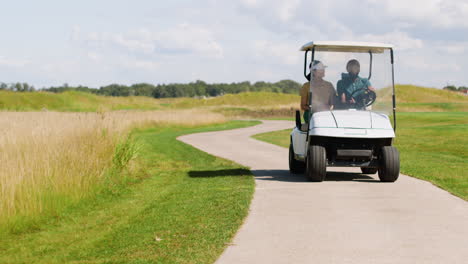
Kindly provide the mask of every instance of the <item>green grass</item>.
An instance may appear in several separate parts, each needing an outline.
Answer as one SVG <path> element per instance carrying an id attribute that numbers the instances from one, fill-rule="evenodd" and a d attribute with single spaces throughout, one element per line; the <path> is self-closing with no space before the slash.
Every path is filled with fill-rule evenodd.
<path id="1" fill-rule="evenodd" d="M 468 103 L 468 97 L 463 95 L 463 94 L 445 90 L 433 88 L 423 87 L 412 85 L 396 85 L 396 91 L 397 99 L 399 103 L 435 103 L 433 102 L 442 103 Z"/>
<path id="2" fill-rule="evenodd" d="M 89 93 L 81 92 L 69 91 L 61 93 L 39 92 L 24 92 L 0 91 L 0 109 L 12 111 L 40 111 L 45 110 L 60 111 L 83 112 L 108 111 L 115 110 L 130 110 L 134 109 L 143 110 L 174 109 L 189 108 L 231 106 L 262 107 L 273 107 L 277 105 L 283 105 L 297 102 L 300 99 L 298 95 L 274 93 L 270 92 L 251 92 L 236 94 L 229 94 L 222 96 L 206 99 L 184 98 L 172 98 L 156 99 L 142 96 L 122 97 L 101 96 Z"/>
<path id="3" fill-rule="evenodd" d="M 161 104 L 165 100 L 158 100 L 147 97 L 112 97 L 100 96 L 88 93 L 71 91 L 62 93 L 36 92 L 24 92 L 24 93 L 8 91 L 0 91 L 0 109 L 12 111 L 41 111 L 45 110 L 79 112 L 89 112 L 115 110 L 128 110 L 132 109 L 147 110 L 154 110 L 162 108 Z"/>
<path id="4" fill-rule="evenodd" d="M 398 124 L 397 137 L 395 144 L 401 154 L 401 169 L 402 173 L 422 179 L 427 180 L 448 191 L 466 200 L 468 200 L 468 131 L 468 112 L 461 112 L 459 113 L 402 113 L 398 115 Z"/>
<path id="5" fill-rule="evenodd" d="M 141 147 L 138 160 L 139 166 L 134 178 L 125 185 L 117 185 L 110 191 L 94 199 L 86 201 L 57 216 L 33 232 L 2 235 L 0 239 L 0 263 L 207 263 L 214 262 L 228 244 L 246 216 L 254 189 L 254 179 L 247 169 L 232 162 L 212 156 L 176 140 L 177 135 L 206 131 L 229 129 L 257 124 L 259 122 L 233 121 L 225 124 L 197 127 L 171 126 L 141 129 L 133 132 L 134 139 Z"/>
<path id="6" fill-rule="evenodd" d="M 273 144 L 283 147 L 288 148 L 290 143 L 290 137 L 291 129 L 285 129 L 287 130 L 282 130 L 276 131 L 257 134 L 252 136 L 253 138 Z"/>
<path id="7" fill-rule="evenodd" d="M 434 88 L 430 88 L 411 85 L 395 85 L 395 91 L 397 103 L 397 108 L 398 112 L 464 112 L 468 111 L 468 96 L 465 96 L 460 93 L 444 90 Z M 391 102 L 391 91 L 389 87 L 378 91 L 378 98 L 376 103 Z"/>
<path id="8" fill-rule="evenodd" d="M 172 105 L 173 107 L 180 108 L 190 108 L 204 106 L 233 106 L 256 107 L 254 108 L 263 107 L 273 107 L 279 105 L 283 105 L 294 104 L 298 103 L 300 99 L 299 95 L 291 94 L 278 93 L 268 92 L 243 92 L 245 93 L 233 94 L 225 94 L 227 95 L 212 98 L 202 99 L 184 98 L 177 102 Z"/>
<path id="9" fill-rule="evenodd" d="M 399 113 L 397 116 L 397 137 L 395 141 L 395 145 L 400 152 L 401 173 L 429 181 L 442 188 L 466 200 L 468 200 L 468 126 L 468 112 L 448 112 L 446 113 Z M 277 131 L 255 135 L 254 138 L 285 147 L 289 147 L 289 138 L 290 130 Z"/>
<path id="10" fill-rule="evenodd" d="M 398 106 L 398 111 L 405 112 L 468 112 L 468 103 L 449 103 L 445 102 L 447 103 L 399 103 Z"/>
<path id="11" fill-rule="evenodd" d="M 236 94 L 227 94 L 222 96 L 204 99 L 186 98 L 175 98 L 155 99 L 143 96 L 121 97 L 100 96 L 88 93 L 71 91 L 62 93 L 36 92 L 28 92 L 24 93 L 7 91 L 0 91 L 0 109 L 14 111 L 39 111 L 43 110 L 64 111 L 94 111 L 127 110 L 135 109 L 144 110 L 171 109 L 209 107 L 228 116 L 246 116 L 256 118 L 262 118 L 270 116 L 281 117 L 289 116 L 299 104 L 299 95 L 268 92 L 247 92 Z M 396 85 L 396 92 L 399 112 L 436 112 L 459 111 L 468 111 L 468 97 L 451 91 L 408 85 Z M 391 91 L 387 88 L 379 91 L 378 103 L 383 103 L 391 101 Z"/>

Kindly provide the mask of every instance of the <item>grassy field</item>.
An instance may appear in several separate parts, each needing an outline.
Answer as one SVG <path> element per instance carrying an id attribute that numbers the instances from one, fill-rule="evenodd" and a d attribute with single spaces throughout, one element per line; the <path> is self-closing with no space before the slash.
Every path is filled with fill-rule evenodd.
<path id="1" fill-rule="evenodd" d="M 112 192 L 103 193 L 94 199 L 84 201 L 70 208 L 33 232 L 18 234 L 9 234 L 0 236 L 0 263 L 212 263 L 228 244 L 247 214 L 254 187 L 253 177 L 247 169 L 228 161 L 207 154 L 176 140 L 179 135 L 204 131 L 230 129 L 252 125 L 258 123 L 250 121 L 233 121 L 225 124 L 198 126 L 168 125 L 135 130 L 132 137 L 141 147 L 139 160 L 140 166 L 133 178 L 123 185 L 115 186 Z"/>
<path id="2" fill-rule="evenodd" d="M 397 133 L 396 145 L 401 153 L 401 167 L 402 173 L 422 179 L 427 180 L 448 191 L 468 201 L 468 112 L 448 113 L 402 113 L 398 115 L 399 127 Z"/>
<path id="3" fill-rule="evenodd" d="M 180 99 L 173 104 L 173 107 L 180 108 L 190 108 L 204 106 L 212 106 L 235 107 L 241 107 L 270 108 L 273 106 L 283 106 L 296 105 L 299 99 L 298 95 L 291 94 L 287 94 L 268 92 L 244 92 L 246 93 L 232 94 L 225 94 L 227 95 L 212 98 L 202 99 L 196 99 L 188 98 Z"/>
<path id="4" fill-rule="evenodd" d="M 0 162 L 2 166 L 0 173 L 0 234 L 6 230 L 18 231 L 39 226 L 43 218 L 50 218 L 69 205 L 96 194 L 111 183 L 123 180 L 122 170 L 131 168 L 131 162 L 135 155 L 138 147 L 131 143 L 128 135 L 133 127 L 149 124 L 183 124 L 188 125 L 218 123 L 227 121 L 222 115 L 202 110 L 187 110 L 155 111 L 136 112 L 126 111 L 99 113 L 18 112 L 0 112 L 0 130 L 2 134 L 0 141 Z"/>
<path id="5" fill-rule="evenodd" d="M 411 85 L 396 85 L 396 90 L 397 108 L 398 112 L 468 112 L 468 97 L 456 92 L 432 88 L 423 87 Z M 378 101 L 391 102 L 391 90 L 389 88 L 378 91 Z"/>
<path id="6" fill-rule="evenodd" d="M 71 91 L 62 93 L 38 92 L 24 92 L 24 93 L 8 91 L 0 91 L 0 109 L 11 111 L 42 111 L 46 110 L 51 111 L 84 112 L 109 111 L 116 110 L 128 110 L 132 109 L 145 110 L 157 110 L 163 108 L 164 104 L 172 102 L 172 99 L 165 99 L 157 100 L 147 97 L 105 97 L 83 92 L 75 92 Z"/>
<path id="7" fill-rule="evenodd" d="M 53 111 L 86 112 L 121 110 L 148 110 L 205 108 L 235 118 L 240 117 L 245 118 L 290 117 L 298 107 L 299 95 L 267 92 L 249 92 L 237 94 L 227 94 L 223 96 L 208 98 L 177 98 L 155 99 L 141 96 L 125 97 L 112 97 L 102 96 L 81 92 L 66 92 L 57 94 L 45 92 L 32 92 L 22 93 L 7 91 L 0 91 L 0 110 L 19 111 L 42 111 L 46 110 Z M 457 93 L 438 89 L 421 87 L 409 85 L 396 85 L 396 91 L 398 103 L 398 112 L 436 112 L 459 111 L 468 111 L 468 97 Z M 378 94 L 380 102 L 391 102 L 391 89 L 383 89 Z"/>
<path id="8" fill-rule="evenodd" d="M 0 111 L 0 128 L 0 161 L 2 165 L 0 172 L 0 263 L 212 263 L 222 251 L 245 217 L 253 190 L 253 178 L 246 168 L 204 153 L 175 140 L 179 134 L 234 128 L 255 124 L 241 121 L 224 123 L 231 118 L 291 118 L 299 102 L 299 96 L 273 93 L 244 93 L 204 99 L 187 98 L 155 99 L 144 97 L 107 97 L 78 92 L 52 93 L 17 93 L 0 90 Z M 450 92 L 427 88 L 399 85 L 397 89 L 400 111 L 407 112 L 398 114 L 398 138 L 395 142 L 401 153 L 401 167 L 403 173 L 428 180 L 464 199 L 468 199 L 467 154 L 467 117 L 466 112 L 468 97 Z M 289 144 L 289 130 L 255 136 L 262 140 L 285 146 Z M 388 92 L 379 95 L 382 100 L 388 99 Z M 433 113 L 409 113 L 431 111 Z"/>
<path id="9" fill-rule="evenodd" d="M 149 110 L 205 108 L 233 118 L 247 118 L 290 117 L 298 107 L 299 95 L 267 92 L 249 92 L 237 94 L 229 94 L 222 96 L 210 98 L 175 98 L 155 99 L 141 96 L 125 97 L 112 97 L 102 96 L 81 92 L 66 92 L 57 94 L 45 92 L 32 92 L 22 93 L 7 91 L 0 91 L 0 110 L 19 111 L 54 111 L 87 112 L 121 110 Z M 468 97 L 457 93 L 438 89 L 407 85 L 396 85 L 396 92 L 399 112 L 439 112 L 468 111 Z M 391 89 L 383 89 L 378 92 L 379 102 L 391 102 Z"/>
<path id="10" fill-rule="evenodd" d="M 468 112 L 438 112 L 436 113 L 399 113 L 397 116 L 397 137 L 395 141 L 395 146 L 400 150 L 401 168 L 401 172 L 424 180 L 427 180 L 444 189 L 468 201 L 468 177 L 467 173 L 468 169 Z M 254 138 L 285 147 L 289 147 L 289 138 L 290 130 L 278 131 L 255 135 Z"/>

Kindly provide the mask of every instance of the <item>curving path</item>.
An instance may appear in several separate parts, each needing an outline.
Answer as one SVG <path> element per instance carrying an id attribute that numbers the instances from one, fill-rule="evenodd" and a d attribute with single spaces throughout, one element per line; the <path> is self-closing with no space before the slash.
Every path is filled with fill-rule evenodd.
<path id="1" fill-rule="evenodd" d="M 468 203 L 424 181 L 402 175 L 396 183 L 380 183 L 377 176 L 359 174 L 359 169 L 341 168 L 327 171 L 327 180 L 321 183 L 307 182 L 303 175 L 291 175 L 288 170 L 287 149 L 252 139 L 251 135 L 270 131 L 292 128 L 294 124 L 288 121 L 263 121 L 263 124 L 252 127 L 226 131 L 202 133 L 183 136 L 178 139 L 211 154 L 225 158 L 250 167 L 256 179 L 256 188 L 249 215 L 235 237 L 233 242 L 218 259 L 217 263 L 390 263 L 468 263 Z"/>

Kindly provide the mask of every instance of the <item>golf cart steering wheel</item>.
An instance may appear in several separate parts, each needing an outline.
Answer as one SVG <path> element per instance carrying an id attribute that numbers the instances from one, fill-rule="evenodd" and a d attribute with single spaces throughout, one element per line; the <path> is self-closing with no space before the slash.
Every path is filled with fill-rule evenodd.
<path id="1" fill-rule="evenodd" d="M 360 108 L 364 108 L 371 105 L 375 102 L 377 96 L 375 92 L 368 89 L 368 87 L 364 87 L 366 88 L 361 88 L 356 90 L 351 94 L 351 98 L 354 98 L 356 106 L 358 106 Z M 360 92 L 361 92 L 364 91 L 363 93 L 356 96 L 355 95 Z"/>

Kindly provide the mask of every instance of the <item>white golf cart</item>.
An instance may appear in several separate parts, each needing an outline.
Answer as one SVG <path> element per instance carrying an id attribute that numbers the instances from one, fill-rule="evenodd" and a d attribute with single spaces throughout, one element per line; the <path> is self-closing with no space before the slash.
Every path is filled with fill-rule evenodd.
<path id="1" fill-rule="evenodd" d="M 291 134 L 291 140 L 289 154 L 289 168 L 292 173 L 304 173 L 312 181 L 323 181 L 326 177 L 326 167 L 360 167 L 363 174 L 377 174 L 382 182 L 395 182 L 399 175 L 399 154 L 396 148 L 392 146 L 392 141 L 395 136 L 396 121 L 395 112 L 395 95 L 393 67 L 393 45 L 374 43 L 332 41 L 320 41 L 305 44 L 300 50 L 305 52 L 304 69 L 304 76 L 310 80 L 308 103 L 311 113 L 305 123 L 301 123 L 300 113 L 296 110 L 296 125 Z M 323 79 L 330 82 L 336 90 L 339 80 L 350 76 L 347 72 L 347 62 L 353 59 L 360 63 L 359 81 L 367 85 L 352 86 L 356 81 L 355 75 L 344 89 L 349 88 L 345 95 L 339 93 L 343 93 L 343 88 L 338 89 L 332 105 L 322 108 L 316 106 L 321 104 L 326 106 L 326 102 L 320 102 L 319 93 L 314 99 L 314 91 L 324 88 L 314 82 L 314 74 L 309 74 L 308 59 L 311 53 L 311 61 L 319 61 L 327 67 Z M 389 117 L 393 115 L 393 127 Z"/>

